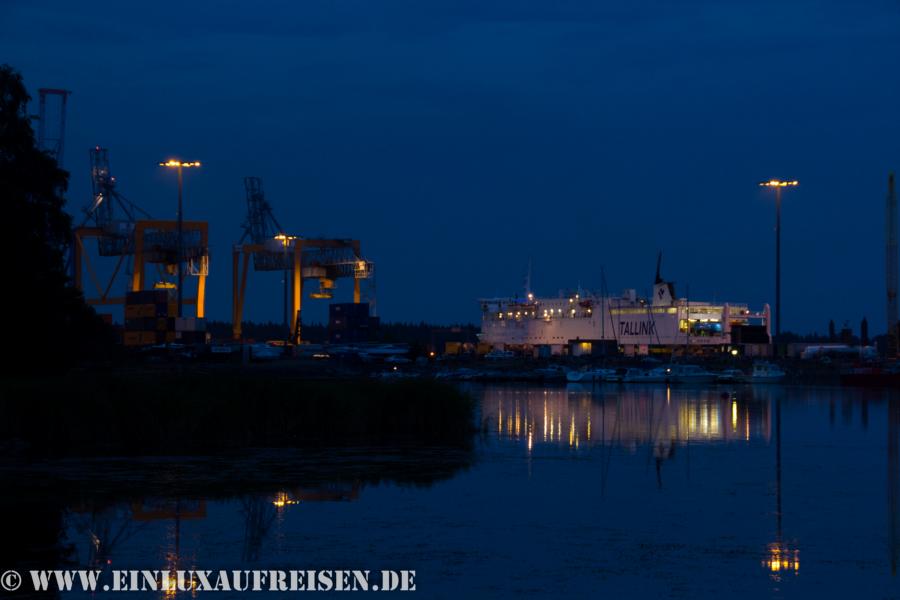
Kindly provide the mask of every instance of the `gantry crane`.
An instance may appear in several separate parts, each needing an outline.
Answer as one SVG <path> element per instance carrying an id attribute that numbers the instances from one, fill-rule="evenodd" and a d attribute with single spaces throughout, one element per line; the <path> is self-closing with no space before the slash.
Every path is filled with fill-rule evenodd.
<path id="1" fill-rule="evenodd" d="M 255 269 L 259 271 L 283 271 L 285 284 L 285 307 L 288 303 L 288 280 L 292 281 L 290 337 L 294 343 L 301 343 L 301 310 L 304 279 L 317 279 L 320 287 L 309 296 L 318 299 L 332 299 L 336 278 L 352 278 L 354 282 L 353 303 L 361 303 L 360 280 L 373 278 L 375 265 L 361 257 L 359 240 L 345 239 L 312 239 L 289 235 L 281 228 L 265 198 L 261 178 L 247 176 L 244 180 L 248 211 L 243 225 L 244 233 L 239 243 L 233 249 L 233 340 L 240 341 L 242 332 L 242 320 L 250 258 L 252 256 Z M 243 243 L 249 238 L 251 243 Z"/>
<path id="2" fill-rule="evenodd" d="M 154 263 L 158 268 L 157 286 L 170 287 L 170 283 L 160 281 L 175 273 L 178 261 L 177 221 L 152 220 L 148 213 L 122 195 L 116 188 L 116 180 L 110 172 L 108 149 L 97 146 L 89 150 L 91 168 L 92 200 L 84 209 L 84 218 L 80 226 L 75 228 L 73 250 L 74 281 L 77 288 L 84 291 L 83 270 L 87 271 L 97 295 L 84 294 L 86 301 L 93 305 L 117 305 L 125 303 L 125 296 L 112 296 L 115 281 L 124 274 L 128 279 L 125 288 L 131 291 L 142 291 L 146 282 L 145 265 Z M 189 272 L 198 277 L 197 297 L 185 301 L 197 305 L 197 317 L 204 317 L 205 278 L 208 272 L 208 224 L 204 221 L 184 222 L 184 259 L 188 264 Z M 109 279 L 103 282 L 94 268 L 85 242 L 90 239 L 97 239 L 97 254 L 102 258 L 113 257 L 116 261 Z"/>
<path id="3" fill-rule="evenodd" d="M 246 218 L 242 225 L 243 234 L 238 244 L 233 247 L 233 339 L 241 340 L 241 324 L 247 277 L 247 258 L 252 255 L 254 267 L 257 271 L 282 271 L 284 279 L 284 317 L 285 333 L 287 333 L 288 280 L 290 276 L 292 259 L 290 252 L 291 237 L 286 235 L 282 227 L 275 218 L 271 207 L 265 198 L 262 181 L 260 177 L 245 177 L 244 182 L 247 210 Z M 245 265 L 240 287 L 238 286 L 237 272 L 241 253 L 245 258 Z"/>

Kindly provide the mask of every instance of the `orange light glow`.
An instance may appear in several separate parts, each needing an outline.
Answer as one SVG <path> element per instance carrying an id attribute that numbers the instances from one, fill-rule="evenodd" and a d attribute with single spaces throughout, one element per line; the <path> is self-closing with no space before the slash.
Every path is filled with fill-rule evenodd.
<path id="1" fill-rule="evenodd" d="M 172 168 L 175 167 L 183 168 L 200 167 L 201 163 L 198 161 L 186 162 L 175 159 L 170 159 L 165 162 L 158 162 L 159 166 L 168 167 Z"/>
<path id="2" fill-rule="evenodd" d="M 767 181 L 758 183 L 760 187 L 792 187 L 800 185 L 797 180 L 787 181 L 783 181 L 774 179 Z"/>

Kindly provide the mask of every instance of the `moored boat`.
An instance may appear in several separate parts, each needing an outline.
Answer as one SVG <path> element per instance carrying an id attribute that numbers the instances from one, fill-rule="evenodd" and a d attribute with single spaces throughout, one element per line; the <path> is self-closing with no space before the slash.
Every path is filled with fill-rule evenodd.
<path id="1" fill-rule="evenodd" d="M 717 375 L 717 382 L 722 383 L 741 383 L 746 382 L 747 376 L 741 369 L 726 369 Z"/>
<path id="2" fill-rule="evenodd" d="M 607 373 L 603 377 L 603 381 L 607 383 L 622 383 L 625 370 L 623 369 L 606 369 Z"/>
<path id="3" fill-rule="evenodd" d="M 670 383 L 685 384 L 711 383 L 716 381 L 716 375 L 696 365 L 678 365 L 669 366 L 669 379 Z"/>
<path id="4" fill-rule="evenodd" d="M 648 370 L 634 368 L 628 369 L 622 378 L 623 382 L 628 383 L 665 383 L 669 381 L 670 373 L 669 367 L 658 367 Z"/>
<path id="5" fill-rule="evenodd" d="M 566 372 L 566 380 L 573 383 L 584 382 L 599 382 L 604 381 L 606 377 L 613 375 L 615 371 L 611 369 L 585 369 L 581 370 L 577 370 Z"/>
<path id="6" fill-rule="evenodd" d="M 786 374 L 778 365 L 763 361 L 759 361 L 753 364 L 753 370 L 749 378 L 751 383 L 779 383 L 785 379 Z"/>

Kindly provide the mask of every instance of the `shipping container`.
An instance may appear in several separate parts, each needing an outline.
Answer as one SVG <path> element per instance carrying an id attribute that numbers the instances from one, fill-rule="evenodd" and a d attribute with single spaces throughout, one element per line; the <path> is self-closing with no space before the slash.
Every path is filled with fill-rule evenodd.
<path id="1" fill-rule="evenodd" d="M 133 305 L 125 305 L 125 319 L 146 318 L 153 318 L 161 316 L 166 316 L 165 305 L 163 305 L 163 309 L 161 311 L 158 305 L 154 304 L 137 304 Z"/>
<path id="2" fill-rule="evenodd" d="M 369 317 L 369 305 L 365 303 L 336 303 L 329 306 L 328 340 L 334 343 L 352 343 L 374 341 L 379 323 L 378 317 Z"/>
<path id="3" fill-rule="evenodd" d="M 184 317 L 180 318 L 176 318 L 174 328 L 177 331 L 199 331 L 201 332 L 206 330 L 206 323 L 205 319 L 194 317 Z"/>
<path id="4" fill-rule="evenodd" d="M 154 317 L 142 317 L 138 318 L 128 318 L 125 322 L 125 331 L 140 331 L 155 330 L 157 326 L 157 319 Z"/>
<path id="5" fill-rule="evenodd" d="M 127 292 L 126 297 L 126 305 L 152 304 L 163 303 L 167 303 L 170 299 L 168 290 L 142 290 L 140 291 L 135 291 Z"/>

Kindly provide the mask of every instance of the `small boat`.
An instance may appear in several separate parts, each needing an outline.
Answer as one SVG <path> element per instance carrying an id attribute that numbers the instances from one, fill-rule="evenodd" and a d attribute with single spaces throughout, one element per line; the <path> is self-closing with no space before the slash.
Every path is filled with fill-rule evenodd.
<path id="1" fill-rule="evenodd" d="M 607 374 L 603 375 L 603 381 L 609 383 L 622 383 L 624 375 L 626 371 L 625 369 L 614 369 L 616 370 L 609 369 Z"/>
<path id="2" fill-rule="evenodd" d="M 717 382 L 722 383 L 737 383 L 746 382 L 747 376 L 741 369 L 726 369 L 717 375 Z"/>
<path id="3" fill-rule="evenodd" d="M 629 368 L 622 377 L 622 381 L 626 383 L 665 383 L 669 381 L 670 377 L 670 371 L 669 367 L 657 367 L 649 370 L 645 370 L 636 368 Z"/>
<path id="4" fill-rule="evenodd" d="M 388 356 L 384 361 L 385 363 L 390 364 L 409 364 L 413 361 L 408 358 L 400 356 Z"/>
<path id="5" fill-rule="evenodd" d="M 632 383 L 646 375 L 646 370 L 635 368 L 628 368 L 622 376 L 622 381 L 625 383 Z"/>
<path id="6" fill-rule="evenodd" d="M 716 381 L 716 374 L 706 370 L 696 365 L 672 365 L 669 369 L 669 381 L 673 383 L 684 384 L 688 384 L 711 383 Z"/>
<path id="7" fill-rule="evenodd" d="M 586 369 L 584 370 L 570 371 L 566 373 L 566 380 L 573 383 L 586 382 L 600 382 L 605 380 L 605 377 L 613 375 L 615 371 L 611 369 Z"/>
<path id="8" fill-rule="evenodd" d="M 752 373 L 749 380 L 753 383 L 778 383 L 784 380 L 786 373 L 778 366 L 768 362 L 761 361 L 754 363 Z"/>
<path id="9" fill-rule="evenodd" d="M 566 372 L 566 381 L 573 383 L 577 383 L 585 381 L 590 381 L 587 371 L 575 370 Z"/>

